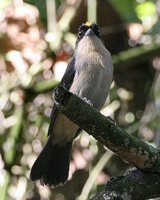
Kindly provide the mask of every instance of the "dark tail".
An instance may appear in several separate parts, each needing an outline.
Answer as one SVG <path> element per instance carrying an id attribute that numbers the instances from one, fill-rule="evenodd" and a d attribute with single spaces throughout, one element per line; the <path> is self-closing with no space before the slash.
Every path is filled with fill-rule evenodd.
<path id="1" fill-rule="evenodd" d="M 32 167 L 30 176 L 32 181 L 39 180 L 40 180 L 41 184 L 43 185 L 43 184 L 51 186 L 57 186 L 66 182 L 68 177 L 69 167 L 70 159 L 70 155 L 72 146 L 72 142 L 69 142 L 64 145 L 65 146 L 53 145 L 50 137 L 46 145 L 39 156 L 35 162 Z"/>

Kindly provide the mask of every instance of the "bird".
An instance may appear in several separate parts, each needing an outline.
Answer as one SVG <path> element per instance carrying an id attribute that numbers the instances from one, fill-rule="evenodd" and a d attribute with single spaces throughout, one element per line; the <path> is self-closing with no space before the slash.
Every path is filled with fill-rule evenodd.
<path id="1" fill-rule="evenodd" d="M 83 99 L 88 100 L 98 111 L 102 108 L 105 102 L 108 95 L 113 78 L 113 67 L 111 55 L 109 51 L 106 48 L 102 40 L 100 33 L 100 29 L 96 23 L 91 23 L 87 22 L 81 24 L 78 30 L 78 34 L 75 46 L 74 52 L 68 63 L 68 65 L 60 83 L 60 85 L 64 86 L 69 91 Z M 81 131 L 80 127 L 76 124 L 71 121 L 58 110 L 55 103 L 53 104 L 50 120 L 50 123 L 48 131 L 48 140 L 45 146 L 40 154 L 34 163 L 31 169 L 30 177 L 33 182 L 39 180 L 42 185 L 46 185 L 50 187 L 54 187 L 61 186 L 66 183 L 68 178 L 70 161 L 72 146 L 74 140 Z"/>

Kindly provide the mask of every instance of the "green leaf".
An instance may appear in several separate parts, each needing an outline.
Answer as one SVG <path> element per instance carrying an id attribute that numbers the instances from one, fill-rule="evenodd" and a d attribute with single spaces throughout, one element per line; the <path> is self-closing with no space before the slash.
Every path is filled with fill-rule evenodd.
<path id="1" fill-rule="evenodd" d="M 136 6 L 135 10 L 139 19 L 143 20 L 153 15 L 154 13 L 155 15 L 156 7 L 155 9 L 155 4 L 152 2 L 145 2 L 143 3 L 142 3 Z"/>

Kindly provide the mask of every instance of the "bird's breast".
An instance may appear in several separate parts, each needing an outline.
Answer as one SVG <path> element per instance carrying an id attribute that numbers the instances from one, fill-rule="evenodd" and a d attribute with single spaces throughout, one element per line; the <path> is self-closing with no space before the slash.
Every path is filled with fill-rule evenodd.
<path id="1" fill-rule="evenodd" d="M 85 56 L 81 56 L 76 60 L 75 65 L 75 71 L 76 71 L 74 79 L 70 89 L 71 92 L 76 94 L 82 98 L 86 98 L 91 101 L 91 102 L 96 108 L 100 109 L 104 103 L 107 96 L 108 92 L 112 79 L 112 65 L 111 60 L 107 59 L 108 58 L 104 55 L 97 52 L 90 52 L 89 54 Z"/>

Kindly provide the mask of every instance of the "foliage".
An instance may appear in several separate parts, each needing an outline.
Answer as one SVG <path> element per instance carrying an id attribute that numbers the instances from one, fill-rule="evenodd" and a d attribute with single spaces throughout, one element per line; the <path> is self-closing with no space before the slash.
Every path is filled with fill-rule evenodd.
<path id="1" fill-rule="evenodd" d="M 137 4 L 135 0 L 129 0 L 131 1 L 125 0 L 123 0 L 123 2 L 120 6 L 120 1 L 116 0 L 110 0 L 110 1 L 114 6 L 120 14 L 121 16 L 125 21 L 130 22 L 138 21 L 137 14 L 136 16 L 135 8 Z"/>

